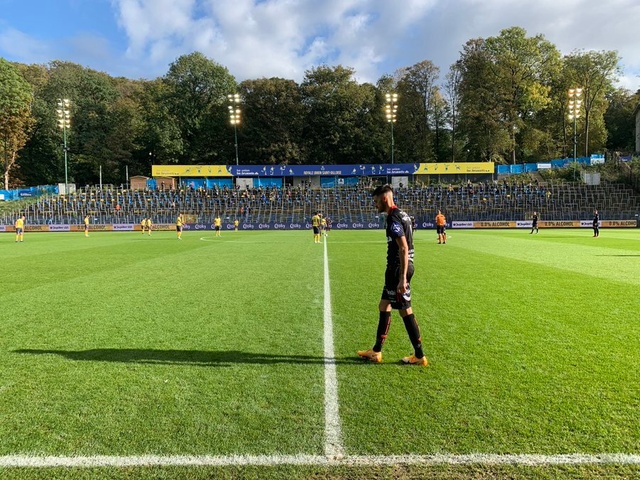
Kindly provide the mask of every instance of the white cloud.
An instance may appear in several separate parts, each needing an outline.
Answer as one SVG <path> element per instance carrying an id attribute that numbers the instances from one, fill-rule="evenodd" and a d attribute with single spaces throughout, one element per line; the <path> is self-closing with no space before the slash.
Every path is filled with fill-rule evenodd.
<path id="1" fill-rule="evenodd" d="M 349 66 L 355 68 L 358 80 L 374 82 L 382 75 L 428 59 L 440 67 L 442 77 L 457 58 L 465 42 L 473 38 L 495 36 L 502 29 L 517 25 L 526 29 L 529 35 L 542 34 L 565 54 L 577 49 L 618 50 L 626 72 L 621 84 L 635 90 L 639 86 L 640 60 L 636 52 L 640 50 L 640 40 L 635 32 L 640 18 L 640 4 L 635 0 L 520 0 L 405 0 L 401 2 L 378 0 L 113 0 L 119 24 L 129 39 L 127 57 L 148 67 L 147 71 L 162 75 L 177 56 L 198 50 L 226 67 L 239 79 L 279 76 L 301 81 L 307 69 L 322 64 Z"/>
<path id="2" fill-rule="evenodd" d="M 36 39 L 14 28 L 8 27 L 4 29 L 0 29 L 0 52 L 4 52 L 5 56 L 19 62 L 32 63 L 46 63 L 52 60 L 51 55 L 51 51 L 47 43 Z"/>

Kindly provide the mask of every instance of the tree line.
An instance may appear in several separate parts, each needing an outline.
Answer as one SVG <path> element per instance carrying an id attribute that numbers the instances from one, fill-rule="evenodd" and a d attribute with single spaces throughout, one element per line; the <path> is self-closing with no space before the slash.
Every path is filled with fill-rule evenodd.
<path id="1" fill-rule="evenodd" d="M 70 126 L 67 132 L 70 180 L 81 185 L 98 182 L 101 171 L 104 183 L 124 183 L 125 168 L 130 175 L 150 175 L 151 164 L 236 164 L 236 146 L 240 164 L 320 164 L 391 163 L 392 153 L 396 163 L 471 161 L 493 161 L 497 163 L 523 163 L 573 156 L 574 122 L 568 118 L 568 89 L 582 88 L 580 114 L 575 123 L 578 157 L 594 152 L 634 150 L 634 114 L 640 95 L 614 86 L 621 69 L 616 51 L 576 51 L 564 56 L 543 35 L 529 36 L 521 27 L 511 27 L 494 37 L 471 39 L 463 46 L 459 58 L 441 78 L 441 70 L 428 59 L 384 76 L 374 84 L 356 82 L 354 69 L 343 66 L 318 66 L 306 71 L 301 83 L 281 78 L 261 78 L 237 82 L 227 68 L 197 52 L 178 57 L 164 76 L 152 80 L 117 78 L 73 63 L 55 60 L 45 65 L 12 63 L 0 58 L 0 151 L 5 187 L 56 183 L 64 178 L 62 133 L 58 125 L 56 112 L 59 99 L 70 99 Z M 230 124 L 228 95 L 239 93 L 240 124 Z M 395 123 L 385 117 L 386 93 L 397 93 Z"/>

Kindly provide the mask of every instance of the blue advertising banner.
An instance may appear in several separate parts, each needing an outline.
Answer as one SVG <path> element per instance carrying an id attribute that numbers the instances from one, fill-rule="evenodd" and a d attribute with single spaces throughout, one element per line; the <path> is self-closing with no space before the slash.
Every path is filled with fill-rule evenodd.
<path id="1" fill-rule="evenodd" d="M 239 222 L 238 231 L 280 230 L 311 230 L 312 226 L 310 222 L 293 222 L 289 223 L 271 222 L 260 223 L 244 222 Z M 382 222 L 334 222 L 332 226 L 332 230 L 363 229 L 379 229 L 383 227 Z M 186 231 L 207 231 L 214 230 L 214 225 L 211 223 L 200 223 L 196 224 L 190 223 L 184 225 L 183 228 Z M 234 224 L 231 222 L 223 222 L 222 229 L 224 231 L 234 230 Z"/>
<path id="2" fill-rule="evenodd" d="M 421 164 L 359 164 L 355 165 L 287 165 L 269 166 L 233 165 L 228 167 L 229 172 L 234 176 L 240 177 L 291 176 L 301 177 L 308 176 L 376 176 L 399 175 L 414 175 L 418 170 Z"/>

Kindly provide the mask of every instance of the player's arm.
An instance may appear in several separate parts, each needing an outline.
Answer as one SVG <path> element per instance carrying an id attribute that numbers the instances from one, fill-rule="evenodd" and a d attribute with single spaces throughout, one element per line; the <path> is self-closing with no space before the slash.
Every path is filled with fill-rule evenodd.
<path id="1" fill-rule="evenodd" d="M 408 263 L 409 257 L 408 250 L 408 244 L 405 235 L 398 237 L 397 236 L 395 240 L 399 248 L 400 271 L 400 275 L 397 288 L 397 293 L 402 294 L 406 293 L 407 289 L 407 282 L 406 278 L 408 269 Z"/>

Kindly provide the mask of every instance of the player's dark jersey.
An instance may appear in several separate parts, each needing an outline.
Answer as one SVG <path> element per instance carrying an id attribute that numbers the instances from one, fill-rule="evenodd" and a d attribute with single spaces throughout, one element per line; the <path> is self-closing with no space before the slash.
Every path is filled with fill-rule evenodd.
<path id="1" fill-rule="evenodd" d="M 386 221 L 386 232 L 388 249 L 387 250 L 387 266 L 400 266 L 399 247 L 395 239 L 405 236 L 407 241 L 409 262 L 413 262 L 414 253 L 413 234 L 410 217 L 407 214 L 394 206 L 387 216 Z"/>
<path id="2" fill-rule="evenodd" d="M 593 227 L 598 227 L 599 225 L 599 214 L 595 214 L 593 220 Z"/>
<path id="3" fill-rule="evenodd" d="M 535 226 L 537 225 L 538 221 L 538 215 L 536 214 L 532 216 L 532 225 Z"/>

